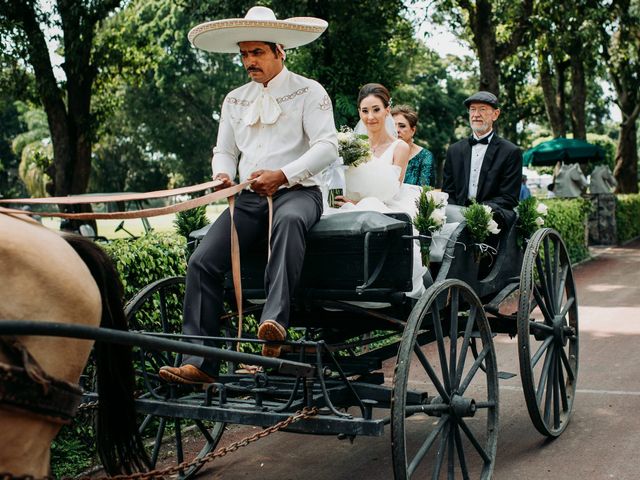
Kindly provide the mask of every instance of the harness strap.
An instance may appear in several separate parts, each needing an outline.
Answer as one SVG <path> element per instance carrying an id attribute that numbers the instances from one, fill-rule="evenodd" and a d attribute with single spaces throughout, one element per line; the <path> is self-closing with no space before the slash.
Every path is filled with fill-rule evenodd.
<path id="1" fill-rule="evenodd" d="M 243 325 L 243 298 L 241 280 L 241 266 L 239 242 L 237 231 L 234 218 L 235 197 L 228 197 L 230 218 L 231 220 L 231 254 L 232 276 L 235 296 L 238 313 L 238 332 L 237 337 L 240 341 L 242 337 Z M 268 259 L 270 258 L 271 252 L 271 238 L 273 218 L 273 201 L 272 196 L 267 196 L 268 210 Z M 240 342 L 236 342 L 236 350 L 240 352 Z"/>
<path id="2" fill-rule="evenodd" d="M 56 379 L 47 374 L 19 340 L 12 336 L 0 337 L 0 348 L 16 365 L 12 365 L 0 362 L 0 402 L 4 407 L 34 414 L 45 418 L 56 423 L 69 423 L 73 417 L 82 399 L 82 390 L 77 386 L 63 380 Z"/>

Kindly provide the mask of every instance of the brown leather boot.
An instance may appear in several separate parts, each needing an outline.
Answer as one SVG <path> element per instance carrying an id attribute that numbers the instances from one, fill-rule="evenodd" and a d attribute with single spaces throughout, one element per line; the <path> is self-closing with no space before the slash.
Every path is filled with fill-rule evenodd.
<path id="1" fill-rule="evenodd" d="M 210 376 L 195 366 L 189 364 L 185 364 L 180 367 L 176 367 L 164 366 L 159 369 L 159 376 L 168 383 L 190 384 L 205 384 L 214 383 L 216 379 Z"/>
<path id="2" fill-rule="evenodd" d="M 265 320 L 260 324 L 257 335 L 259 339 L 271 342 L 283 342 L 286 338 L 286 329 L 274 320 Z M 264 344 L 262 350 L 262 355 L 268 357 L 279 357 L 280 355 L 282 346 L 277 344 Z"/>

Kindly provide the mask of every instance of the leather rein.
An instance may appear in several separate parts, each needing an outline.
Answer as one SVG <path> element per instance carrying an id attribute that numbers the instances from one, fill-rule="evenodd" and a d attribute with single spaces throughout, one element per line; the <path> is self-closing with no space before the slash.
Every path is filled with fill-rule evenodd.
<path id="1" fill-rule="evenodd" d="M 74 415 L 81 400 L 82 390 L 77 386 L 48 376 L 24 347 L 14 337 L 0 337 L 0 350 L 5 351 L 17 366 L 0 362 L 0 404 L 46 417 L 53 422 L 68 423 Z M 0 206 L 0 213 L 11 215 L 24 215 L 66 218 L 80 220 L 109 219 L 127 219 L 144 218 L 174 213 L 206 205 L 219 200 L 228 199 L 231 222 L 231 258 L 233 282 L 238 313 L 238 340 L 242 338 L 243 320 L 243 308 L 239 241 L 234 220 L 235 195 L 247 187 L 251 182 L 247 181 L 230 187 L 205 194 L 197 198 L 173 204 L 169 206 L 121 212 L 94 213 L 34 212 Z M 0 204 L 46 204 L 73 205 L 155 199 L 203 191 L 222 185 L 221 181 L 215 180 L 201 184 L 183 188 L 142 193 L 77 197 L 63 197 L 0 199 Z M 273 211 L 272 196 L 267 196 L 269 215 L 268 243 L 270 256 L 270 245 Z M 236 344 L 236 349 L 240 351 L 240 340 Z"/>

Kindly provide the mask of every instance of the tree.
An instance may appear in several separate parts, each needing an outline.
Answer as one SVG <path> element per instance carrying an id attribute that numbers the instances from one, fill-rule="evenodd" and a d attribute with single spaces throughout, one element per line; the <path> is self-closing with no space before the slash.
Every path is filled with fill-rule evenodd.
<path id="1" fill-rule="evenodd" d="M 601 26 L 602 46 L 610 77 L 617 95 L 616 102 L 622 112 L 622 121 L 620 127 L 620 134 L 616 153 L 614 174 L 618 182 L 617 193 L 638 193 L 638 160 L 637 121 L 640 115 L 640 0 L 614 0 L 611 10 L 610 24 Z"/>
<path id="2" fill-rule="evenodd" d="M 520 2 L 481 0 L 472 1 L 468 0 L 439 0 L 435 2 L 438 13 L 434 18 L 441 23 L 447 23 L 455 27 L 459 36 L 468 40 L 473 46 L 478 56 L 480 74 L 479 89 L 489 91 L 500 97 L 500 79 L 501 75 L 500 64 L 509 57 L 515 54 L 520 46 L 527 42 L 527 31 L 530 26 L 529 20 L 533 9 L 533 0 L 524 0 Z"/>
<path id="3" fill-rule="evenodd" d="M 79 194 L 86 192 L 91 168 L 91 149 L 94 130 L 91 112 L 92 87 L 97 73 L 97 65 L 93 62 L 92 51 L 95 27 L 120 5 L 121 0 L 58 0 L 54 12 L 42 11 L 38 0 L 0 0 L 0 37 L 4 51 L 13 51 L 17 57 L 27 58 L 35 76 L 38 93 L 47 116 L 53 146 L 54 158 L 53 187 L 50 193 L 57 195 Z M 66 78 L 65 82 L 58 82 L 55 76 L 46 41 L 45 28 L 57 27 L 61 30 L 64 61 L 62 65 Z"/>

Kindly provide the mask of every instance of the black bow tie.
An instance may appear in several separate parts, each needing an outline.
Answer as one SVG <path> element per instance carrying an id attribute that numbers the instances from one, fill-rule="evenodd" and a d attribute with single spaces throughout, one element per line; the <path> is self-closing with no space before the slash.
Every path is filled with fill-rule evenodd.
<path id="1" fill-rule="evenodd" d="M 469 138 L 469 142 L 471 146 L 473 146 L 477 144 L 483 144 L 488 145 L 489 143 L 489 141 L 490 135 L 478 140 L 474 137 L 473 136 Z"/>

